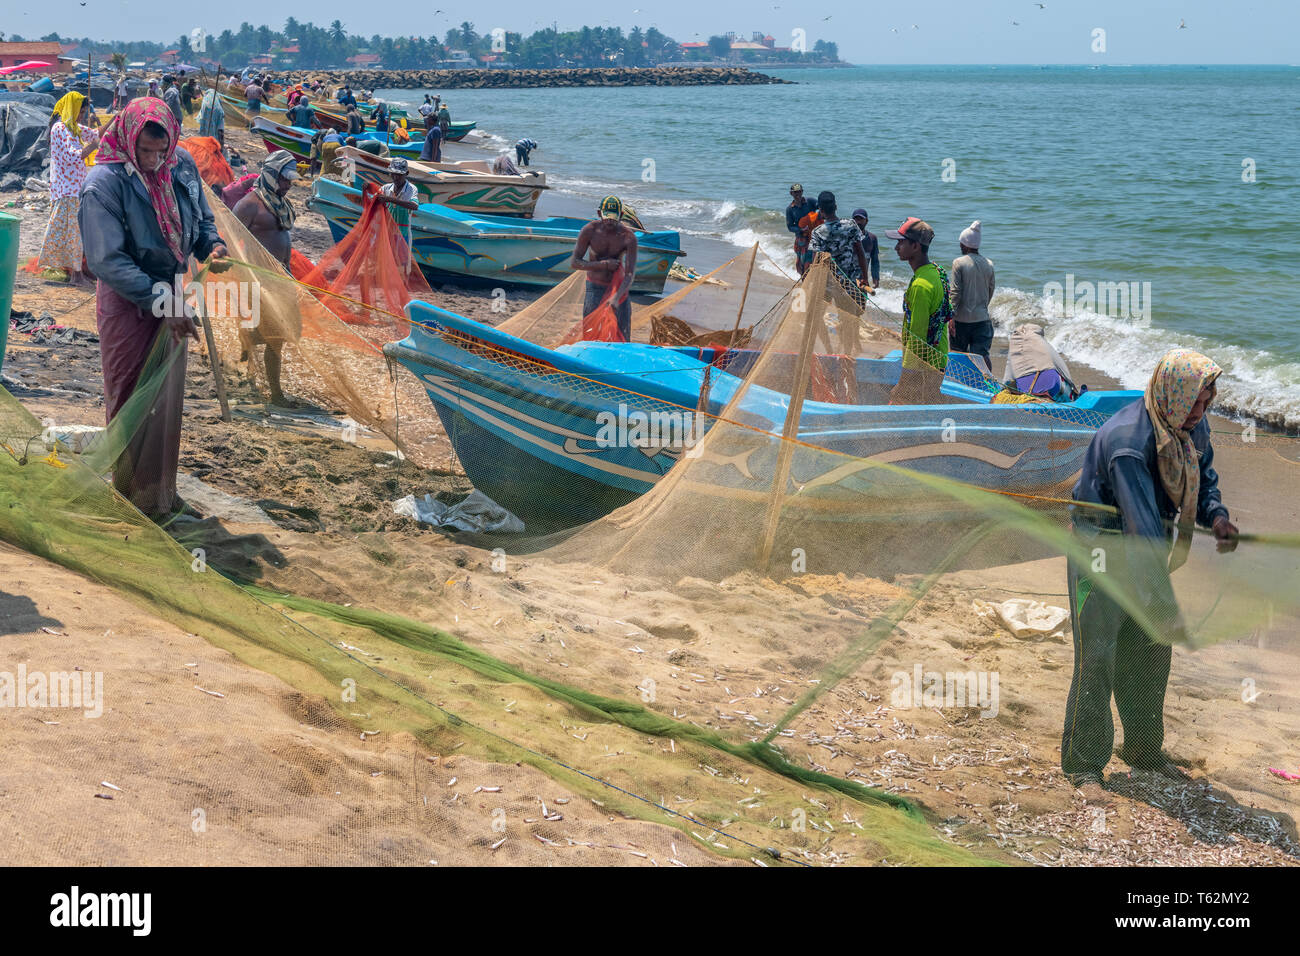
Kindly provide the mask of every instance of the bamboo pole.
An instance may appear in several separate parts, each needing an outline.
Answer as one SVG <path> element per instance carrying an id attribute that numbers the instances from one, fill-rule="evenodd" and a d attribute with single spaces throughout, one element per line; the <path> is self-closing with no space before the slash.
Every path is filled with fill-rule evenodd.
<path id="1" fill-rule="evenodd" d="M 745 284 L 732 333 L 728 341 L 728 347 L 733 347 L 735 342 L 737 333 L 741 322 L 757 254 L 760 245 L 756 242 L 753 247 Z"/>
<path id="2" fill-rule="evenodd" d="M 758 557 L 761 569 L 766 569 L 771 559 L 795 446 L 793 439 L 797 438 L 799 421 L 809 381 L 817 330 L 821 327 L 825 310 L 826 267 L 820 262 L 816 262 L 800 283 L 801 288 L 812 297 L 812 301 L 806 303 L 806 316 L 801 346 L 790 391 L 790 402 L 784 424 L 775 472 L 765 520 L 763 537 Z M 815 281 L 808 282 L 810 273 Z"/>
<path id="3" fill-rule="evenodd" d="M 203 294 L 201 293 L 196 298 L 195 307 L 203 327 L 209 359 L 212 369 L 216 387 L 218 400 L 221 410 L 221 421 L 229 423 L 232 419 L 227 397 L 219 353 L 218 353 L 212 328 L 203 305 Z"/>

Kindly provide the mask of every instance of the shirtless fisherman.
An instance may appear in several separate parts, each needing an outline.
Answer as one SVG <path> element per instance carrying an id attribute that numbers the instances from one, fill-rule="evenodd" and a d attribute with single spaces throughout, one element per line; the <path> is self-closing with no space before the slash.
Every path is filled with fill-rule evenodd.
<path id="1" fill-rule="evenodd" d="M 264 162 L 261 173 L 255 185 L 233 208 L 234 215 L 267 250 L 289 271 L 292 242 L 291 229 L 297 214 L 286 197 L 294 181 L 299 179 L 295 157 L 285 149 L 274 153 Z M 241 360 L 251 359 L 251 348 L 259 344 L 266 344 L 265 367 L 273 405 L 292 408 L 299 404 L 283 395 L 281 383 L 281 350 L 284 342 L 269 338 L 270 329 L 240 329 L 242 353 Z"/>
<path id="2" fill-rule="evenodd" d="M 634 231 L 621 221 L 624 213 L 622 201 L 614 196 L 606 196 L 598 206 L 598 218 L 584 226 L 580 232 L 571 262 L 571 268 L 587 272 L 586 293 L 584 303 L 584 318 L 594 312 L 608 292 L 615 273 L 622 264 L 624 276 L 615 293 L 613 305 L 622 341 L 630 341 L 631 329 L 630 301 L 628 295 L 636 270 L 637 242 Z M 584 258 L 590 248 L 591 259 Z"/>

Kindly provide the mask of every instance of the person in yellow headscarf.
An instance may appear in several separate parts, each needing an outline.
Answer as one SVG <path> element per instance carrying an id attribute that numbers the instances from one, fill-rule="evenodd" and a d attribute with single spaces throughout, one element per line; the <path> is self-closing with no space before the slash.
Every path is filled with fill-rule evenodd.
<path id="1" fill-rule="evenodd" d="M 1113 695 L 1125 734 L 1120 757 L 1135 769 L 1151 771 L 1176 780 L 1188 778 L 1176 761 L 1163 751 L 1163 708 L 1174 644 L 1187 638 L 1169 575 L 1186 561 L 1195 523 L 1212 528 L 1220 551 L 1235 549 L 1238 532 L 1221 500 L 1206 411 L 1215 398 L 1220 366 L 1197 352 L 1177 348 L 1159 359 L 1143 397 L 1117 411 L 1094 435 L 1073 494 L 1074 500 L 1110 508 L 1074 508 L 1073 526 L 1093 559 L 1090 567 L 1071 560 L 1068 568 L 1075 660 L 1062 741 L 1062 769 L 1090 803 L 1108 803 L 1103 774 L 1115 740 L 1110 704 Z M 1128 606 L 1095 585 L 1100 575 L 1128 589 Z M 1160 634 L 1140 627 L 1128 611 L 1134 606 L 1143 609 Z"/>
<path id="2" fill-rule="evenodd" d="M 55 104 L 50 126 L 50 181 L 51 215 L 38 260 L 38 268 L 65 270 L 71 283 L 90 286 L 90 281 L 83 272 L 83 248 L 78 222 L 80 195 L 92 157 L 98 146 L 98 133 L 86 126 L 90 110 L 88 102 L 83 94 L 70 91 Z"/>

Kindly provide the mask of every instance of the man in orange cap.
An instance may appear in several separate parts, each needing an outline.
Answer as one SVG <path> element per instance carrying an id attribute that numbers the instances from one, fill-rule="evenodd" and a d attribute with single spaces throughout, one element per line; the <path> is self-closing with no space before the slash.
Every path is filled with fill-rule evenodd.
<path id="1" fill-rule="evenodd" d="M 941 387 L 948 360 L 948 320 L 953 316 L 949 297 L 949 280 L 942 270 L 928 259 L 928 250 L 935 233 L 929 224 L 915 217 L 909 217 L 895 230 L 886 230 L 886 237 L 896 242 L 895 250 L 900 260 L 907 262 L 914 272 L 904 295 L 904 318 L 902 332 L 904 354 L 899 383 L 891 392 L 890 404 L 939 404 L 943 402 Z"/>

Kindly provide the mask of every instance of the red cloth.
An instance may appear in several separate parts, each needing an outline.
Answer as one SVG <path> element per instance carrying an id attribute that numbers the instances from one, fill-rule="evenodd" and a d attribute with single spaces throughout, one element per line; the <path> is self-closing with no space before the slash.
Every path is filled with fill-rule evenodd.
<path id="1" fill-rule="evenodd" d="M 221 197 L 226 206 L 231 209 L 253 188 L 259 177 L 259 173 L 249 173 L 233 182 L 221 190 Z"/>

